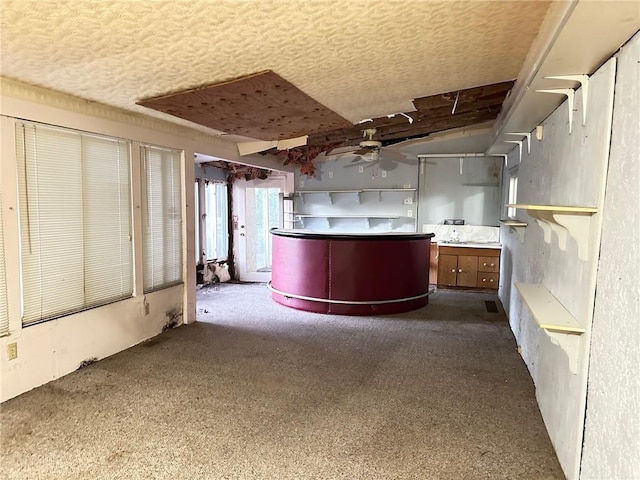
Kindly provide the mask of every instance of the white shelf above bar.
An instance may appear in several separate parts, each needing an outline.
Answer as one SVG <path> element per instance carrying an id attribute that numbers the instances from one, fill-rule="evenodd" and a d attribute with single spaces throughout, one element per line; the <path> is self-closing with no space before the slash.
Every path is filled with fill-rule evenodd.
<path id="1" fill-rule="evenodd" d="M 301 222 L 304 227 L 304 219 L 315 218 L 322 218 L 326 219 L 328 227 L 331 227 L 331 220 L 340 219 L 361 219 L 366 220 L 368 229 L 371 227 L 370 220 L 375 219 L 389 220 L 389 226 L 391 227 L 393 220 L 397 220 L 401 218 L 400 216 L 380 215 L 351 215 L 329 214 L 299 214 L 295 216 L 297 216 L 299 221 Z"/>
<path id="2" fill-rule="evenodd" d="M 562 251 L 566 251 L 567 241 L 567 237 L 570 236 L 577 242 L 578 248 L 578 257 L 583 260 L 588 260 L 591 222 L 591 216 L 599 210 L 595 207 L 521 204 L 507 204 L 508 208 L 526 209 L 529 215 L 534 218 L 543 231 L 545 242 L 551 243 L 551 231 L 555 232 L 558 239 L 558 243 L 559 247 Z"/>
<path id="3" fill-rule="evenodd" d="M 363 190 L 299 190 L 295 193 L 302 194 L 307 194 L 322 193 L 326 194 L 333 193 L 358 193 L 362 191 Z"/>
<path id="4" fill-rule="evenodd" d="M 581 325 L 574 316 L 570 314 L 562 304 L 542 285 L 535 284 L 515 283 L 516 287 L 532 314 L 538 325 L 545 330 L 570 334 L 581 334 L 585 332 L 585 328 Z"/>
<path id="5" fill-rule="evenodd" d="M 330 214 L 326 215 L 322 214 L 298 214 L 295 216 L 306 218 L 363 218 L 386 219 L 397 219 L 401 216 L 379 215 L 350 215 Z"/>
<path id="6" fill-rule="evenodd" d="M 367 192 L 394 192 L 409 191 L 414 192 L 418 189 L 412 188 L 369 188 L 367 189 L 362 189 L 362 191 Z"/>
<path id="7" fill-rule="evenodd" d="M 360 195 L 362 191 L 360 190 L 300 190 L 296 192 L 304 204 L 304 195 L 309 194 L 324 194 L 328 195 L 331 204 L 334 204 L 333 194 L 356 194 L 358 203 L 362 202 L 361 201 Z"/>

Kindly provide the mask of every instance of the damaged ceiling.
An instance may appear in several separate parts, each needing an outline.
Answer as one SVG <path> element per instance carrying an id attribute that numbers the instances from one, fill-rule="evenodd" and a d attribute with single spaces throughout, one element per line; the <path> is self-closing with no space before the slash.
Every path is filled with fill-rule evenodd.
<path id="1" fill-rule="evenodd" d="M 308 144 L 358 144 L 364 128 L 377 127 L 377 139 L 387 144 L 494 119 L 524 61 L 551 2 L 543 1 L 467 1 L 369 0 L 307 2 L 302 0 L 272 2 L 227 0 L 104 2 L 77 0 L 40 1 L 2 0 L 2 76 L 186 126 L 238 143 L 267 139 L 278 140 L 308 135 Z M 235 84 L 235 80 L 253 78 L 252 90 L 210 97 L 207 88 Z M 178 101 L 167 100 L 174 92 L 185 96 Z M 286 96 L 276 90 L 275 84 L 287 90 Z"/>
<path id="2" fill-rule="evenodd" d="M 413 99 L 411 111 L 399 112 L 376 118 L 362 120 L 354 125 L 314 100 L 274 72 L 267 71 L 230 81 L 143 100 L 139 104 L 201 125 L 231 133 L 265 141 L 278 141 L 307 135 L 306 146 L 332 146 L 355 145 L 362 140 L 364 128 L 376 128 L 376 139 L 387 145 L 446 130 L 482 123 L 496 118 L 503 102 L 513 85 L 513 81 L 466 89 Z"/>

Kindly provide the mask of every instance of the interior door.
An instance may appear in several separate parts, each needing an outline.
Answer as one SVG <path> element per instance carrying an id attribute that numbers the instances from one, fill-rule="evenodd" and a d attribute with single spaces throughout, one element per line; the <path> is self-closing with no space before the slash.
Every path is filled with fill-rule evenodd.
<path id="1" fill-rule="evenodd" d="M 271 278 L 271 237 L 269 230 L 275 227 L 283 227 L 283 213 L 282 194 L 285 188 L 285 177 L 272 177 L 266 180 L 255 180 L 249 181 L 239 180 L 234 183 L 234 202 L 236 207 L 234 213 L 234 242 L 236 246 L 236 262 L 241 281 L 256 282 L 268 282 Z"/>

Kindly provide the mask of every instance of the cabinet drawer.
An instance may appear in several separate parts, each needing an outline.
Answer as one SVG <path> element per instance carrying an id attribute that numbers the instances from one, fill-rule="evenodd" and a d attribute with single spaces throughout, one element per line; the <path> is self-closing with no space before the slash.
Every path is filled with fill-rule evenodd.
<path id="1" fill-rule="evenodd" d="M 477 278 L 477 287 L 482 288 L 498 289 L 499 274 L 495 273 L 479 272 Z"/>
<path id="2" fill-rule="evenodd" d="M 499 257 L 482 257 L 478 256 L 478 272 L 499 272 Z"/>

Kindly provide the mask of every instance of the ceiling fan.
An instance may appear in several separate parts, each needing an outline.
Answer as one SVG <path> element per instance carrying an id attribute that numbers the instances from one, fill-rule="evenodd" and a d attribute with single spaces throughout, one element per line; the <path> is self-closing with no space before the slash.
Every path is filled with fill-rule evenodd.
<path id="1" fill-rule="evenodd" d="M 406 155 L 395 149 L 390 149 L 382 146 L 382 141 L 374 140 L 373 138 L 377 131 L 376 127 L 363 130 L 363 136 L 365 139 L 360 142 L 358 146 L 352 147 L 338 148 L 325 155 L 328 157 L 336 156 L 341 157 L 349 155 L 354 157 L 346 167 L 365 166 L 365 168 L 373 166 L 378 166 L 384 170 L 394 170 L 397 166 L 398 162 L 412 164 L 416 161 L 408 159 Z"/>

